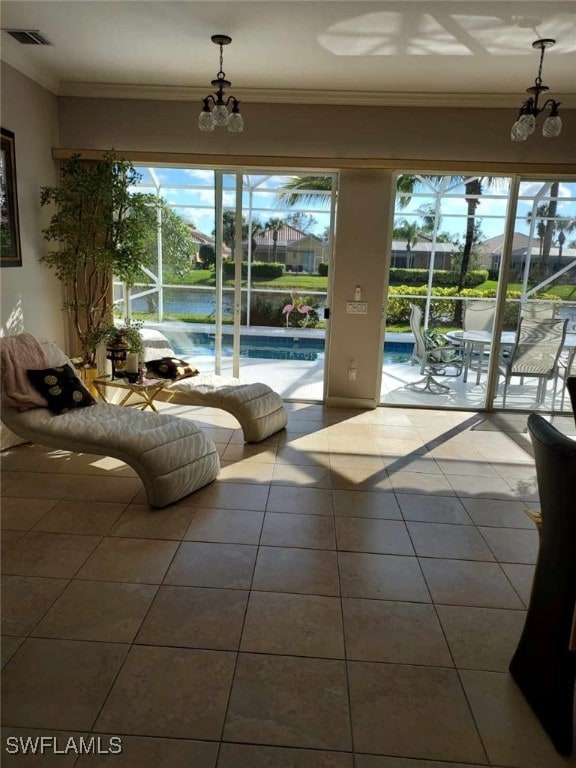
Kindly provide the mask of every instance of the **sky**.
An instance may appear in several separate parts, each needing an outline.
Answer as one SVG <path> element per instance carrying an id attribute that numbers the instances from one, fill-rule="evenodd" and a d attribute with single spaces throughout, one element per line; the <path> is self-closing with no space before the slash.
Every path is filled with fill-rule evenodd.
<path id="1" fill-rule="evenodd" d="M 161 195 L 186 219 L 193 222 L 196 228 L 205 233 L 212 234 L 214 227 L 214 172 L 209 169 L 175 168 L 143 168 L 137 168 L 142 174 L 141 185 L 149 192 L 159 183 Z M 293 175 L 260 172 L 244 174 L 243 213 L 247 217 L 251 199 L 253 217 L 265 223 L 270 218 L 282 217 L 291 211 L 298 210 L 312 215 L 316 221 L 310 231 L 321 237 L 330 223 L 328 195 L 325 206 L 314 204 L 290 209 L 279 205 L 277 193 Z M 509 192 L 511 180 L 507 178 L 497 178 L 490 184 L 485 178 L 482 182 L 483 193 L 476 211 L 476 218 L 485 239 L 504 234 Z M 466 222 L 467 207 L 462 182 L 446 179 L 447 187 L 440 201 L 440 231 L 447 232 L 463 241 Z M 525 218 L 539 204 L 546 203 L 549 187 L 544 181 L 524 181 L 520 185 L 515 231 L 529 234 L 529 226 Z M 436 205 L 434 189 L 438 189 L 439 181 L 422 176 L 423 180 L 404 209 L 396 208 L 396 220 L 422 221 L 417 209 Z M 558 216 L 576 219 L 576 183 L 560 183 L 559 190 Z M 234 173 L 223 173 L 223 208 L 234 209 L 236 196 L 236 177 Z"/>

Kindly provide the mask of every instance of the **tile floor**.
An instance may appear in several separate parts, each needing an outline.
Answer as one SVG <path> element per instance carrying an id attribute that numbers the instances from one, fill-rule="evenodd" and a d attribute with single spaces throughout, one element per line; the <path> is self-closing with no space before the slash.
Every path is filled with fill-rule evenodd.
<path id="1" fill-rule="evenodd" d="M 3 640 L 3 736 L 121 736 L 122 756 L 50 755 L 39 758 L 3 753 L 4 766 L 117 766 L 123 768 L 460 768 L 485 765 L 518 768 L 552 768 L 576 764 L 557 755 L 506 670 L 522 628 L 537 549 L 537 534 L 523 508 L 537 506 L 537 488 L 524 416 L 393 409 L 357 413 L 292 402 L 288 430 L 261 445 L 245 446 L 232 418 L 218 411 L 165 407 L 204 426 L 218 445 L 223 467 L 218 481 L 166 510 L 150 510 L 134 472 L 119 461 L 23 445 L 2 454 Z M 565 433 L 574 434 L 573 420 L 563 417 L 555 422 Z"/>

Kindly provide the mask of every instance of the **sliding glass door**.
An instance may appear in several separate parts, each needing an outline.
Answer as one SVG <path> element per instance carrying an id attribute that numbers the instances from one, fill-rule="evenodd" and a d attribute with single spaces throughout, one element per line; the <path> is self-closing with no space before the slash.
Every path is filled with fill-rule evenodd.
<path id="1" fill-rule="evenodd" d="M 401 175 L 398 179 L 390 274 L 381 397 L 382 403 L 446 408 L 544 410 L 568 409 L 565 393 L 565 375 L 576 372 L 576 184 L 570 181 L 471 176 L 427 175 Z M 514 352 L 517 341 L 522 345 Z"/>
<path id="2" fill-rule="evenodd" d="M 328 305 L 336 195 L 336 175 L 216 169 L 141 167 L 142 179 L 137 190 L 154 194 L 158 211 L 158 240 L 137 284 L 129 291 L 116 285 L 118 315 L 131 314 L 168 336 L 177 354 L 192 359 L 201 371 L 269 383 L 287 399 L 316 400 L 324 399 L 325 339 L 328 328 L 323 309 Z"/>

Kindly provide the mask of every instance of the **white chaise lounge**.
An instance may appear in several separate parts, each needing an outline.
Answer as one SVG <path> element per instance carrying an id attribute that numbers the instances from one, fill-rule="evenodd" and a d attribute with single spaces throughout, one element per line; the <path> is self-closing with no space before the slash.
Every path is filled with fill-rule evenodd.
<path id="1" fill-rule="evenodd" d="M 287 413 L 283 399 L 267 385 L 262 383 L 245 383 L 238 379 L 210 374 L 200 374 L 193 377 L 173 381 L 160 392 L 156 399 L 176 404 L 194 406 L 204 406 L 222 409 L 232 414 L 241 425 L 246 443 L 259 442 L 284 428 L 287 422 Z M 151 329 L 141 329 L 145 352 L 144 361 L 175 356 L 168 339 L 159 331 Z"/>
<path id="2" fill-rule="evenodd" d="M 142 411 L 110 404 L 97 403 L 88 407 L 75 409 L 56 415 L 45 407 L 34 407 L 21 412 L 16 407 L 3 407 L 1 417 L 7 428 L 25 440 L 60 449 L 116 457 L 133 467 L 143 481 L 149 505 L 160 508 L 177 501 L 214 480 L 219 472 L 220 464 L 216 448 L 210 437 L 191 421 L 173 416 Z M 49 368 L 64 365 L 68 360 L 62 351 L 52 342 L 41 342 Z"/>

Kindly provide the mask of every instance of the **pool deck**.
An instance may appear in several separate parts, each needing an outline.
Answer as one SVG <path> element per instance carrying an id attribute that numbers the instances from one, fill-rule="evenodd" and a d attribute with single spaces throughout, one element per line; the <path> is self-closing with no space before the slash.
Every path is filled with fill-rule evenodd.
<path id="1" fill-rule="evenodd" d="M 387 363 L 383 366 L 381 388 L 381 405 L 475 410 L 484 408 L 486 389 L 486 377 L 483 372 L 477 385 L 476 380 L 464 382 L 461 376 L 441 377 L 442 382 L 450 385 L 450 392 L 438 395 L 407 390 L 405 385 L 422 379 L 419 367 L 404 363 Z M 262 381 L 268 384 L 286 400 L 322 402 L 324 398 L 325 356 L 315 361 L 269 359 L 242 357 L 240 361 L 240 376 L 248 382 Z M 508 387 L 507 408 L 531 411 L 539 409 L 535 401 L 536 383 L 527 379 L 523 385 L 513 384 Z M 166 334 L 214 333 L 215 325 L 171 322 L 159 324 L 146 323 L 146 327 L 154 328 Z M 287 337 L 286 328 L 255 327 L 242 328 L 242 336 L 270 336 Z M 322 338 L 325 330 L 289 328 L 289 336 L 293 338 Z M 202 372 L 214 372 L 214 355 L 194 355 L 194 363 Z M 413 336 L 409 333 L 389 333 L 385 339 L 390 342 L 413 343 Z M 222 356 L 221 375 L 233 375 L 231 357 Z M 550 393 L 542 410 L 550 410 L 552 404 Z M 570 411 L 569 399 L 565 397 L 564 410 Z M 560 408 L 560 396 L 556 396 L 555 411 Z M 225 331 L 228 327 L 232 334 L 232 326 L 224 326 Z M 560 379 L 558 390 L 562 383 Z"/>

